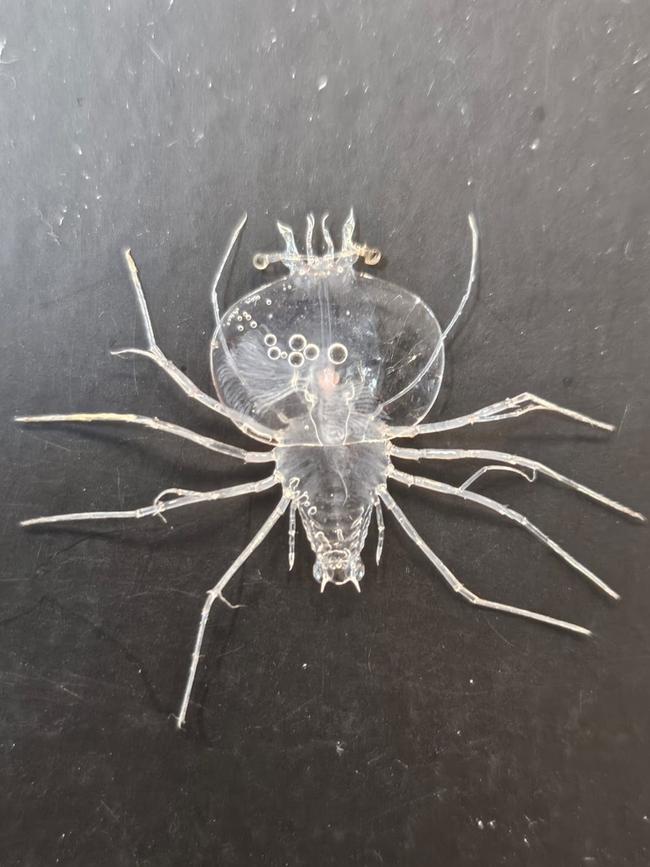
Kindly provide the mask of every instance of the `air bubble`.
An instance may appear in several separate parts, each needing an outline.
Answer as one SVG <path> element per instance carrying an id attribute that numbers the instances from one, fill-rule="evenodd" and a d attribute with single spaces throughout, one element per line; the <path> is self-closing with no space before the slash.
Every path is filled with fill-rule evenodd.
<path id="1" fill-rule="evenodd" d="M 266 305 L 269 306 L 272 304 L 272 300 L 270 299 L 266 299 Z"/>
<path id="2" fill-rule="evenodd" d="M 238 325 L 237 328 L 238 331 L 240 332 L 244 331 L 244 326 L 240 325 Z"/>
<path id="3" fill-rule="evenodd" d="M 304 358 L 301 352 L 293 352 L 288 355 L 288 360 L 291 365 L 295 367 L 299 367 L 303 365 L 304 361 Z"/>
<path id="4" fill-rule="evenodd" d="M 333 343 L 328 350 L 328 359 L 334 364 L 341 364 L 348 358 L 348 351 L 345 345 L 338 343 Z"/>
<path id="5" fill-rule="evenodd" d="M 306 359 L 311 361 L 316 359 L 320 355 L 320 350 L 318 346 L 314 344 L 308 344 L 304 350 L 304 356 Z"/>
<path id="6" fill-rule="evenodd" d="M 285 351 L 282 351 L 281 353 L 281 357 L 284 359 L 286 359 L 288 355 L 289 354 Z"/>
<path id="7" fill-rule="evenodd" d="M 267 333 L 264 337 L 264 343 L 269 347 L 274 346 L 277 342 L 277 338 L 275 334 L 271 333 Z"/>
<path id="8" fill-rule="evenodd" d="M 257 328 L 257 323 L 255 320 L 251 320 L 250 323 L 249 322 L 251 328 L 253 329 Z"/>
<path id="9" fill-rule="evenodd" d="M 267 354 L 270 359 L 275 360 L 279 359 L 281 356 L 281 352 L 277 346 L 272 346 L 267 350 Z"/>
<path id="10" fill-rule="evenodd" d="M 307 341 L 305 337 L 301 334 L 293 334 L 289 339 L 288 343 L 290 348 L 295 351 L 299 352 L 305 348 Z"/>

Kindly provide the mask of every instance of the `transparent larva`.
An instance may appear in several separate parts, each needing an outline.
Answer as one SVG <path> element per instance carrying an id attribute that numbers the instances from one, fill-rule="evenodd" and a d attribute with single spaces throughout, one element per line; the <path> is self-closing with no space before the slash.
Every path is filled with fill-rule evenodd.
<path id="1" fill-rule="evenodd" d="M 210 345 L 210 363 L 217 399 L 200 391 L 158 346 L 135 263 L 128 249 L 125 256 L 145 329 L 146 347 L 115 351 L 118 356 L 140 355 L 156 363 L 190 398 L 214 410 L 262 446 L 257 450 L 246 450 L 202 436 L 176 424 L 137 415 L 108 412 L 19 417 L 20 422 L 126 423 L 163 431 L 241 461 L 269 464 L 269 473 L 264 480 L 210 491 L 164 490 L 147 506 L 126 511 L 84 512 L 25 520 L 23 526 L 77 520 L 136 519 L 164 514 L 187 505 L 252 494 L 278 486 L 280 500 L 252 539 L 209 592 L 202 610 L 177 724 L 184 726 L 210 610 L 216 599 L 230 605 L 223 593 L 228 583 L 285 512 L 289 514 L 289 568 L 294 565 L 296 525 L 299 517 L 314 554 L 313 575 L 322 592 L 329 584 L 359 587 L 364 574 L 362 552 L 373 515 L 378 525 L 377 563 L 380 559 L 385 535 L 382 508 L 386 508 L 454 591 L 476 606 L 522 616 L 588 636 L 589 630 L 563 620 L 480 597 L 466 588 L 422 538 L 386 488 L 389 480 L 481 506 L 524 529 L 612 598 L 618 598 L 615 591 L 523 515 L 493 499 L 472 490 L 473 483 L 486 472 L 509 471 L 532 481 L 543 475 L 633 519 L 644 520 L 643 516 L 534 460 L 498 451 L 403 447 L 392 442 L 474 425 L 510 420 L 530 412 L 545 410 L 610 432 L 614 427 L 527 393 L 499 401 L 467 415 L 444 421 L 423 423 L 438 396 L 444 369 L 445 345 L 470 296 L 477 279 L 478 233 L 474 216 L 469 217 L 473 251 L 468 283 L 452 321 L 442 330 L 432 310 L 414 293 L 353 268 L 360 258 L 369 266 L 379 262 L 380 251 L 354 241 L 355 223 L 352 211 L 343 226 L 341 248 L 336 251 L 324 217 L 320 223 L 324 254 L 314 252 L 314 217 L 308 216 L 304 254 L 299 251 L 291 228 L 277 224 L 286 248 L 280 253 L 257 253 L 253 261 L 258 270 L 279 262 L 289 273 L 244 296 L 221 316 L 217 291 L 219 280 L 245 223 L 245 215 L 231 237 L 211 287 L 215 326 Z M 486 463 L 458 487 L 395 469 L 393 457 L 413 461 L 479 460 Z"/>

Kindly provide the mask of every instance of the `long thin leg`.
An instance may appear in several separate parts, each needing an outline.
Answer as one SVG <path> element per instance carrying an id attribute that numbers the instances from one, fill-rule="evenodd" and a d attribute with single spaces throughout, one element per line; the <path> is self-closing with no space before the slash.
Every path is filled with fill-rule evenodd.
<path id="1" fill-rule="evenodd" d="M 63 514 L 30 519 L 19 522 L 21 526 L 29 526 L 83 520 L 132 519 L 139 519 L 150 516 L 160 515 L 164 512 L 201 502 L 206 502 L 256 493 L 270 488 L 279 483 L 275 476 L 256 482 L 252 482 L 207 492 L 185 492 L 174 499 L 165 501 L 160 500 L 161 496 L 180 489 L 168 489 L 158 496 L 152 505 L 131 510 L 86 512 Z"/>
<path id="2" fill-rule="evenodd" d="M 204 436 L 178 425 L 155 418 L 147 417 L 134 414 L 126 414 L 107 412 L 101 413 L 81 413 L 15 417 L 15 421 L 21 423 L 58 423 L 62 422 L 85 423 L 100 422 L 133 424 L 168 433 L 183 439 L 189 440 L 212 451 L 233 457 L 248 463 L 258 463 L 271 462 L 275 460 L 273 450 L 265 452 L 253 452 L 221 442 L 212 438 Z"/>
<path id="3" fill-rule="evenodd" d="M 472 237 L 472 254 L 470 272 L 466 289 L 457 309 L 455 313 L 442 334 L 442 342 L 446 341 L 448 337 L 462 313 L 470 297 L 477 280 L 478 252 L 479 239 L 476 221 L 473 213 L 469 213 L 468 220 Z"/>
<path id="4" fill-rule="evenodd" d="M 296 526 L 296 516 L 297 506 L 296 502 L 293 498 L 291 501 L 289 519 L 289 546 L 288 551 L 289 571 L 292 571 L 295 561 L 295 548 Z"/>
<path id="5" fill-rule="evenodd" d="M 543 543 L 612 598 L 619 599 L 619 595 L 604 582 L 533 524 L 524 516 L 512 509 L 483 495 L 472 492 L 466 489 L 457 488 L 447 484 L 422 477 L 409 475 L 391 467 L 388 472 L 388 476 L 406 485 L 419 487 L 479 504 L 521 526 Z"/>
<path id="6" fill-rule="evenodd" d="M 214 315 L 216 328 L 219 332 L 221 328 L 221 320 L 218 296 L 218 285 L 227 262 L 236 244 L 242 230 L 247 220 L 247 214 L 244 213 L 237 224 L 229 240 L 218 266 L 213 279 L 211 289 L 211 303 Z"/>
<path id="7" fill-rule="evenodd" d="M 645 521 L 645 516 L 561 474 L 541 463 L 521 456 L 498 451 L 478 449 L 427 449 L 405 448 L 393 446 L 390 451 L 393 456 L 408 460 L 459 460 L 472 459 L 501 461 L 514 467 L 523 467 L 551 478 L 560 483 L 579 492 L 609 508 L 641 521 Z"/>
<path id="8" fill-rule="evenodd" d="M 427 545 L 389 493 L 383 492 L 380 497 L 407 534 L 439 571 L 452 589 L 468 601 L 476 606 L 517 615 L 584 635 L 591 635 L 590 630 L 572 623 L 529 610 L 488 600 L 478 596 L 463 585 L 443 562 Z"/>
<path id="9" fill-rule="evenodd" d="M 253 438 L 264 442 L 275 443 L 274 433 L 270 429 L 251 420 L 201 391 L 184 373 L 165 356 L 156 341 L 150 316 L 135 262 L 129 248 L 124 253 L 131 281 L 134 288 L 146 333 L 147 349 L 129 348 L 114 351 L 110 354 L 118 356 L 139 355 L 150 359 L 168 374 L 188 396 L 221 415 L 231 420 L 240 430 Z"/>
<path id="10" fill-rule="evenodd" d="M 289 498 L 283 496 L 269 517 L 258 531 L 254 537 L 235 560 L 214 587 L 208 592 L 206 601 L 202 609 L 199 626 L 191 659 L 186 685 L 177 719 L 177 727 L 182 728 L 184 724 L 200 655 L 201 647 L 210 610 L 215 600 L 219 598 L 231 607 L 239 607 L 230 605 L 221 593 L 229 581 L 258 546 L 285 511 L 290 502 Z"/>
<path id="11" fill-rule="evenodd" d="M 383 548 L 385 532 L 385 528 L 381 504 L 381 500 L 377 499 L 375 501 L 375 512 L 378 534 L 376 554 L 376 563 L 379 564 Z"/>
<path id="12" fill-rule="evenodd" d="M 414 388 L 427 374 L 444 347 L 446 340 L 462 313 L 477 281 L 478 247 L 479 242 L 478 231 L 474 215 L 470 212 L 468 219 L 472 237 L 472 254 L 470 272 L 467 286 L 459 305 L 452 318 L 442 334 L 439 341 L 424 367 L 413 380 L 379 407 L 373 415 L 378 415 L 388 406 L 402 397 Z"/>
<path id="13" fill-rule="evenodd" d="M 526 392 L 487 406 L 472 413 L 452 419 L 431 423 L 414 425 L 410 427 L 392 427 L 388 429 L 391 438 L 404 438 L 456 429 L 480 423 L 484 423 L 510 419 L 535 411 L 548 411 L 563 415 L 576 421 L 611 432 L 615 429 L 613 425 L 596 420 L 590 417 L 553 403 L 531 393 Z"/>
<path id="14" fill-rule="evenodd" d="M 237 242 L 247 220 L 247 214 L 244 213 L 232 233 L 214 276 L 211 288 L 211 301 L 215 322 L 215 328 L 210 341 L 209 363 L 213 383 L 217 386 L 217 375 L 214 367 L 215 351 L 220 340 L 222 342 L 223 352 L 234 372 L 241 381 L 236 365 L 231 353 L 226 339 L 223 333 L 218 294 L 218 286 L 225 266 Z"/>
<path id="15" fill-rule="evenodd" d="M 512 467 L 504 465 L 485 465 L 468 477 L 459 487 L 460 490 L 466 490 L 472 486 L 480 477 L 489 472 L 494 471 L 505 472 L 518 475 L 524 478 L 527 482 L 531 483 L 536 480 L 536 474 L 534 471 L 529 475 L 522 470 Z"/>

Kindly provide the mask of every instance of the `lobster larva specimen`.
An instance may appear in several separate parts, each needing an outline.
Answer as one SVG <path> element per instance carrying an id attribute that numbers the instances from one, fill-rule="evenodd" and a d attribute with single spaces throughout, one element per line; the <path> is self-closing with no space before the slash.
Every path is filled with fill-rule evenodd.
<path id="1" fill-rule="evenodd" d="M 540 613 L 481 598 L 463 584 L 424 541 L 386 488 L 388 480 L 477 504 L 523 528 L 607 594 L 618 599 L 616 592 L 520 513 L 472 489 L 474 482 L 487 471 L 513 471 L 532 481 L 541 474 L 631 518 L 644 520 L 643 516 L 536 461 L 499 451 L 400 447 L 392 441 L 474 425 L 509 420 L 533 411 L 550 411 L 610 432 L 614 427 L 525 392 L 454 419 L 422 424 L 438 395 L 443 374 L 445 344 L 469 298 L 477 278 L 478 232 L 473 214 L 468 217 L 473 242 L 469 281 L 457 310 L 443 331 L 429 306 L 410 291 L 353 269 L 359 257 L 369 266 L 379 262 L 380 251 L 354 241 L 355 222 L 352 211 L 342 227 L 342 247 L 336 252 L 324 215 L 321 224 L 325 255 L 313 251 L 314 217 L 308 215 L 305 254 L 300 254 L 290 227 L 277 223 L 286 246 L 283 252 L 255 255 L 253 263 L 259 270 L 280 262 L 289 273 L 242 297 L 221 316 L 216 288 L 245 222 L 245 214 L 232 235 L 214 279 L 211 294 L 216 326 L 210 342 L 210 364 L 217 400 L 201 391 L 158 347 L 137 269 L 129 249 L 124 255 L 145 328 L 146 348 L 121 349 L 113 355 L 142 356 L 154 362 L 191 398 L 229 420 L 245 434 L 268 448 L 254 452 L 229 445 L 156 418 L 108 412 L 18 417 L 19 422 L 127 423 L 162 431 L 241 461 L 272 464 L 274 469 L 264 480 L 210 491 L 194 491 L 175 488 L 162 491 L 149 506 L 125 511 L 100 511 L 49 516 L 22 521 L 23 526 L 77 520 L 134 519 L 155 516 L 192 504 L 241 496 L 280 486 L 280 500 L 253 538 L 208 593 L 201 615 L 177 723 L 184 726 L 210 609 L 217 598 L 230 606 L 223 593 L 226 585 L 285 512 L 289 511 L 289 566 L 294 564 L 296 521 L 298 515 L 315 556 L 313 574 L 322 592 L 328 584 L 352 584 L 358 591 L 365 570 L 361 557 L 373 513 L 378 527 L 377 563 L 381 556 L 384 537 L 383 505 L 454 590 L 474 605 L 521 616 L 588 636 L 590 630 Z M 474 459 L 487 462 L 458 487 L 395 469 L 392 457 L 409 461 Z"/>

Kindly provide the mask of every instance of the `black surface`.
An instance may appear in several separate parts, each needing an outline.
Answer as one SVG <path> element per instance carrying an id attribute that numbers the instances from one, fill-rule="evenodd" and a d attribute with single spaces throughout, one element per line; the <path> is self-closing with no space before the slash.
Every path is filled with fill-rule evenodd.
<path id="1" fill-rule="evenodd" d="M 518 528 L 413 491 L 395 495 L 438 554 L 478 593 L 580 622 L 597 633 L 592 641 L 473 608 L 452 594 L 389 518 L 384 560 L 374 569 L 370 536 L 363 594 L 345 588 L 319 595 L 302 535 L 294 574 L 288 577 L 286 523 L 278 527 L 232 586 L 245 609 L 214 611 L 187 732 L 178 734 L 169 715 L 177 710 L 203 595 L 269 513 L 275 493 L 177 515 L 173 525 L 83 526 L 27 533 L 15 526 L 20 518 L 73 509 L 141 506 L 168 485 L 209 488 L 260 473 L 145 431 L 16 428 L 13 412 L 134 411 L 163 417 L 243 445 L 237 432 L 186 401 L 148 362 L 111 360 L 109 349 L 144 341 L 119 249 L 131 244 L 142 272 L 161 344 L 203 388 L 207 388 L 208 288 L 219 251 L 244 208 L 250 221 L 224 295 L 229 302 L 261 280 L 249 263 L 254 250 L 276 248 L 276 217 L 302 228 L 305 211 L 331 209 L 336 226 L 354 204 L 364 239 L 385 251 L 384 276 L 417 291 L 447 322 L 464 287 L 469 261 L 468 210 L 476 210 L 482 234 L 481 288 L 450 351 L 449 373 L 437 409 L 446 418 L 525 390 L 619 424 L 616 435 L 603 435 L 542 414 L 443 440 L 512 450 L 536 457 L 637 508 L 649 510 L 648 417 L 648 8 L 645 2 L 327 2 L 186 2 L 25 3 L 4 0 L 1 19 L 2 311 L 3 534 L 2 539 L 2 865 L 633 865 L 647 865 L 650 832 L 647 531 L 562 489 L 507 476 L 485 480 L 484 489 L 523 511 L 621 591 L 623 602 L 613 605 Z M 426 470 L 460 482 L 476 465 Z"/>

